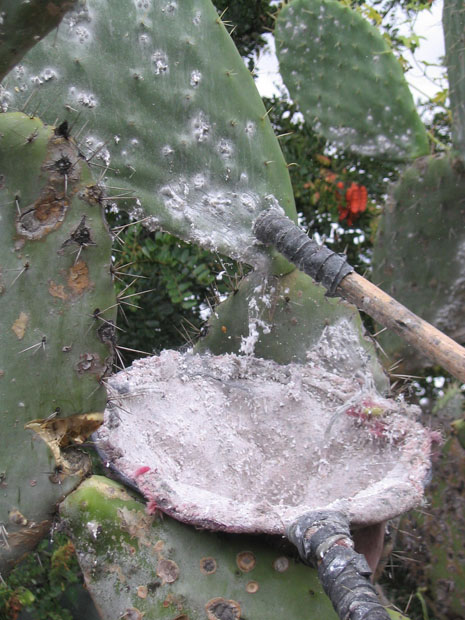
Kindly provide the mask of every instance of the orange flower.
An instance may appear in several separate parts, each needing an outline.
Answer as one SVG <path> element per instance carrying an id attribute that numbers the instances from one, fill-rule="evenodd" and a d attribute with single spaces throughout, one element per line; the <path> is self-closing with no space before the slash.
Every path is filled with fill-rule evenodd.
<path id="1" fill-rule="evenodd" d="M 356 184 L 353 181 L 351 185 L 347 190 L 345 196 L 346 202 L 346 206 L 338 205 L 339 213 L 339 221 L 346 219 L 348 225 L 352 225 L 356 219 L 360 216 L 360 214 L 366 210 L 367 204 L 367 190 L 365 186 Z"/>
<path id="2" fill-rule="evenodd" d="M 346 198 L 347 204 L 349 209 L 352 214 L 360 214 L 366 210 L 367 204 L 367 191 L 366 187 L 362 185 L 360 186 L 353 182 L 349 188 L 346 192 Z"/>

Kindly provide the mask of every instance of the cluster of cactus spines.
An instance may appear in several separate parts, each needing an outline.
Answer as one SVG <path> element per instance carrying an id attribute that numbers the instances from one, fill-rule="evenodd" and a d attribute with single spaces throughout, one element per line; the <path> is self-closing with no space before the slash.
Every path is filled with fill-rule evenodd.
<path id="1" fill-rule="evenodd" d="M 76 5 L 76 0 L 29 0 L 29 2 L 19 2 L 15 0 L 2 0 L 0 15 L 0 80 L 20 61 L 24 54 L 53 29 L 58 26 L 64 14 Z"/>
<path id="2" fill-rule="evenodd" d="M 160 227 L 189 241 L 255 263 L 264 254 L 254 244 L 252 225 L 258 213 L 267 206 L 266 196 L 280 204 L 291 218 L 296 217 L 289 174 L 265 108 L 250 75 L 210 0 L 174 0 L 129 2 L 116 6 L 100 0 L 88 0 L 84 6 L 66 16 L 58 31 L 40 42 L 23 60 L 20 68 L 9 75 L 4 83 L 12 105 L 19 107 L 36 90 L 32 104 L 47 107 L 47 116 L 77 122 L 76 131 L 85 125 L 79 137 L 83 151 L 93 157 L 93 162 L 108 167 L 105 178 L 107 185 L 119 188 L 109 192 L 119 205 L 131 210 L 149 226 Z"/>
<path id="3" fill-rule="evenodd" d="M 400 65 L 380 33 L 359 14 L 336 0 L 292 0 L 279 13 L 275 32 L 276 46 L 282 76 L 293 100 L 297 103 L 305 119 L 315 130 L 340 148 L 348 148 L 357 153 L 397 160 L 414 158 L 428 153 L 428 141 L 426 131 L 417 113 Z"/>
<path id="4" fill-rule="evenodd" d="M 208 323 L 207 333 L 196 345 L 196 352 L 209 351 L 215 354 L 225 353 L 250 354 L 282 364 L 297 363 L 308 363 L 308 353 L 318 342 L 327 326 L 333 326 L 329 354 L 340 373 L 349 376 L 368 366 L 375 379 L 378 390 L 382 393 L 388 390 L 387 379 L 378 360 L 373 342 L 364 336 L 364 330 L 359 313 L 355 307 L 339 299 L 330 299 L 325 296 L 325 289 L 312 281 L 310 277 L 297 270 L 280 277 L 270 276 L 265 281 L 259 272 L 253 272 L 241 281 L 237 289 L 224 302 L 217 306 Z"/>
<path id="5" fill-rule="evenodd" d="M 85 439 L 101 422 L 107 396 L 100 380 L 112 367 L 115 298 L 110 271 L 111 240 L 103 218 L 100 191 L 95 186 L 87 166 L 63 124 L 56 129 L 19 112 L 0 114 L 0 168 L 2 175 L 0 194 L 0 312 L 2 319 L 0 338 L 0 412 L 2 423 L 0 458 L 0 529 L 0 571 L 37 543 L 45 534 L 50 525 L 57 501 L 78 484 L 89 467 L 88 459 L 81 453 L 64 449 Z"/>
<path id="6" fill-rule="evenodd" d="M 462 0 L 445 0 L 443 8 L 443 24 L 446 52 L 446 61 L 449 83 L 449 93 L 452 118 L 452 134 L 455 148 L 460 154 L 463 161 L 465 161 L 465 7 Z"/>
<path id="7" fill-rule="evenodd" d="M 147 514 L 143 503 L 131 496 L 124 487 L 104 477 L 93 476 L 85 481 L 61 504 L 60 513 L 72 535 L 88 588 L 96 601 L 103 620 L 119 618 L 144 619 L 209 619 L 270 618 L 296 620 L 307 616 L 337 618 L 317 579 L 316 572 L 298 562 L 290 547 L 283 547 L 282 540 L 274 546 L 257 537 L 220 534 L 197 531 L 170 518 Z"/>
<path id="8" fill-rule="evenodd" d="M 465 343 L 465 333 L 463 323 L 463 311 L 465 300 L 464 260 L 465 256 L 465 232 L 462 225 L 465 220 L 465 166 L 460 160 L 450 155 L 423 157 L 405 170 L 399 181 L 394 187 L 388 200 L 379 226 L 373 259 L 373 279 L 395 298 L 457 341 Z M 403 358 L 405 367 L 415 372 L 419 367 L 431 365 L 431 360 L 422 359 L 395 335 L 388 333 L 380 335 L 380 342 L 387 354 L 395 358 Z"/>

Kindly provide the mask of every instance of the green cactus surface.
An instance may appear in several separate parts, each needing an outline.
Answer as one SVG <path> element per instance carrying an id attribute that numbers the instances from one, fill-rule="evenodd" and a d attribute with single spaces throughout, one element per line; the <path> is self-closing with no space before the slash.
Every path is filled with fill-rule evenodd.
<path id="1" fill-rule="evenodd" d="M 392 609 L 387 609 L 387 611 L 392 620 L 408 620 L 408 617 L 401 613 Z"/>
<path id="2" fill-rule="evenodd" d="M 446 61 L 449 83 L 449 93 L 452 116 L 452 131 L 455 148 L 460 154 L 463 161 L 465 161 L 465 6 L 462 0 L 444 0 L 443 13 L 443 25 L 446 49 Z"/>
<path id="3" fill-rule="evenodd" d="M 426 508 L 412 511 L 403 516 L 398 527 L 397 544 L 400 571 L 405 571 L 409 587 L 420 592 L 438 620 L 445 620 L 462 617 L 465 603 L 465 567 L 463 561 L 465 550 L 465 499 L 463 493 L 463 481 L 465 474 L 465 449 L 458 424 L 464 420 L 455 420 L 463 415 L 465 400 L 460 384 L 451 384 L 445 390 L 443 396 L 436 401 L 431 411 L 424 412 L 424 418 L 434 430 L 431 436 L 433 440 L 432 481 L 425 490 Z"/>
<path id="4" fill-rule="evenodd" d="M 433 480 L 426 494 L 428 503 L 425 511 L 412 511 L 401 521 L 399 545 L 406 557 L 409 576 L 418 587 L 423 589 L 425 598 L 438 620 L 462 617 L 465 604 L 465 568 L 463 560 L 465 549 L 465 505 L 463 493 L 463 481 L 465 474 L 465 452 L 457 437 L 451 436 L 446 442 L 437 457 L 433 469 Z"/>
<path id="5" fill-rule="evenodd" d="M 461 160 L 443 155 L 421 158 L 405 171 L 389 198 L 379 226 L 373 257 L 373 281 L 414 312 L 428 321 L 460 343 L 465 343 L 465 333 L 463 321 L 463 309 L 465 302 L 465 232 L 463 224 L 465 220 L 465 169 Z M 415 372 L 422 366 L 431 365 L 430 361 L 422 359 L 394 334 L 385 332 L 378 338 L 387 354 L 396 358 L 403 358 L 405 368 Z"/>
<path id="6" fill-rule="evenodd" d="M 146 620 L 174 620 L 233 619 L 263 620 L 337 618 L 318 581 L 316 571 L 297 561 L 282 540 L 271 543 L 259 537 L 219 534 L 197 530 L 165 516 L 148 515 L 142 503 L 134 498 L 120 485 L 106 478 L 94 476 L 87 480 L 61 504 L 60 513 L 73 539 L 88 588 L 97 604 L 103 620 L 142 618 Z"/>
<path id="7" fill-rule="evenodd" d="M 63 126 L 55 129 L 17 111 L 0 115 L 0 168 L 1 172 L 0 209 L 0 311 L 2 318 L 0 337 L 0 412 L 2 423 L 0 446 L 0 571 L 8 569 L 11 563 L 46 534 L 57 502 L 78 483 L 89 468 L 88 457 L 68 446 L 83 441 L 100 423 L 107 396 L 100 379 L 111 369 L 114 334 L 115 299 L 110 273 L 111 239 L 103 219 L 100 190 L 95 186 L 87 166 Z"/>
<path id="8" fill-rule="evenodd" d="M 279 13 L 275 31 L 276 47 L 282 76 L 291 96 L 312 128 L 340 148 L 348 148 L 359 154 L 398 160 L 413 158 L 427 154 L 429 150 L 426 131 L 418 115 L 401 67 L 382 35 L 359 14 L 336 0 L 291 0 Z"/>
<path id="9" fill-rule="evenodd" d="M 355 307 L 339 299 L 325 297 L 325 288 L 316 284 L 305 273 L 295 270 L 291 273 L 280 277 L 265 278 L 258 272 L 250 273 L 223 303 L 216 308 L 209 321 L 207 334 L 196 344 L 196 352 L 210 351 L 215 354 L 226 353 L 242 353 L 273 360 L 281 364 L 296 363 L 307 363 L 309 351 L 319 342 L 326 330 L 321 346 L 327 348 L 326 355 L 333 362 L 332 370 L 345 376 L 351 375 L 368 366 L 375 379 L 379 392 L 388 391 L 388 381 L 378 361 L 373 343 L 363 335 L 364 331 L 360 316 Z"/>
<path id="10" fill-rule="evenodd" d="M 451 423 L 454 434 L 456 435 L 459 442 L 463 449 L 465 449 L 465 419 L 463 418 L 461 419 L 455 420 L 452 424 Z"/>
<path id="11" fill-rule="evenodd" d="M 296 218 L 292 190 L 286 165 L 263 104 L 250 75 L 210 0 L 150 0 L 115 4 L 100 0 L 88 0 L 78 10 L 67 15 L 59 29 L 34 47 L 21 64 L 4 82 L 4 97 L 10 97 L 12 105 L 19 107 L 33 94 L 30 106 L 43 106 L 51 119 L 67 119 L 74 124 L 83 152 L 103 171 L 109 193 L 120 206 L 125 207 L 151 227 L 161 227 L 181 238 L 255 264 L 265 253 L 254 245 L 252 225 L 258 213 L 269 204 L 279 203 L 291 218 Z M 40 78 L 47 70 L 47 79 Z"/>
<path id="12" fill-rule="evenodd" d="M 26 2 L 19 2 L 15 0 L 2 0 L 0 18 L 0 80 L 19 62 L 25 53 L 52 30 L 58 26 L 64 14 L 76 4 L 76 0 L 30 0 Z"/>

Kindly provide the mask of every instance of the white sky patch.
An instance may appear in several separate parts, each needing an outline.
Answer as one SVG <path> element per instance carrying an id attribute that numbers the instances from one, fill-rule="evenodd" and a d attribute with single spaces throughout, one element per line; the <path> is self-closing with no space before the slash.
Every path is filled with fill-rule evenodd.
<path id="1" fill-rule="evenodd" d="M 447 82 L 439 87 L 437 82 L 446 73 L 441 66 L 429 66 L 426 71 L 426 76 L 422 73 L 422 68 L 417 61 L 425 61 L 433 65 L 441 65 L 441 59 L 445 54 L 445 49 L 442 25 L 442 18 L 443 0 L 438 0 L 432 4 L 431 10 L 425 10 L 419 13 L 413 26 L 414 30 L 422 39 L 414 57 L 409 53 L 404 54 L 412 67 L 406 74 L 415 101 L 424 100 L 435 95 L 442 88 L 447 86 Z M 401 28 L 401 32 L 407 34 L 407 27 Z"/>

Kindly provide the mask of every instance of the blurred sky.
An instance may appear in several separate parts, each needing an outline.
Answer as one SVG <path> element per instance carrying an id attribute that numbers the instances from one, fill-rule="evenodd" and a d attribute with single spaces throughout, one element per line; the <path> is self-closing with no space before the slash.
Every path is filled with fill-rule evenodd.
<path id="1" fill-rule="evenodd" d="M 444 41 L 441 23 L 443 0 L 433 0 L 432 9 L 421 11 L 417 16 L 414 23 L 414 32 L 423 38 L 415 54 L 415 58 L 419 60 L 425 60 L 429 63 L 439 64 L 444 53 Z M 271 34 L 267 37 L 269 50 L 261 56 L 257 64 L 257 72 L 259 76 L 256 82 L 260 95 L 268 97 L 274 94 L 278 94 L 283 85 L 278 70 L 278 64 L 274 50 L 274 40 Z M 434 95 L 441 88 L 431 80 L 445 73 L 443 69 L 429 67 L 427 77 L 423 76 L 419 66 L 411 55 L 406 55 L 407 59 L 413 68 L 406 75 L 415 101 Z M 410 29 L 406 26 L 401 29 L 401 33 L 408 37 Z"/>

